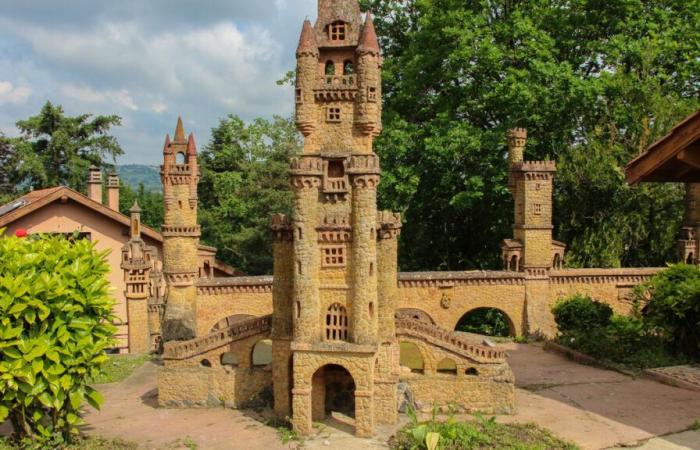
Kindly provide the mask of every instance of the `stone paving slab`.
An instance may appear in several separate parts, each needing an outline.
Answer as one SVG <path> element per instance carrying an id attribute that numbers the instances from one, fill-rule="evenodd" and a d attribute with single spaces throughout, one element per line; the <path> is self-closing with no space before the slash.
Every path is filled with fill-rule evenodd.
<path id="1" fill-rule="evenodd" d="M 693 431 L 687 431 L 666 436 L 654 438 L 637 445 L 634 443 L 628 444 L 622 447 L 616 447 L 608 449 L 610 450 L 626 450 L 630 449 L 641 450 L 700 450 L 700 429 Z"/>
<path id="2" fill-rule="evenodd" d="M 645 370 L 644 373 L 647 377 L 666 384 L 672 385 L 694 390 L 700 391 L 700 365 L 681 365 L 683 366 L 678 366 L 650 369 Z"/>

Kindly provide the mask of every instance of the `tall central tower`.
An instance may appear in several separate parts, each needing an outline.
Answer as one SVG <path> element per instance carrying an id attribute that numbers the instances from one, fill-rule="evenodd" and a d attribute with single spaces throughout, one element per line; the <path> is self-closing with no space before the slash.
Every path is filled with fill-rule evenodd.
<path id="1" fill-rule="evenodd" d="M 296 92 L 296 123 L 304 138 L 303 153 L 291 160 L 291 178 L 294 196 L 292 217 L 273 216 L 275 266 L 273 296 L 273 377 L 275 381 L 275 408 L 280 415 L 291 415 L 294 426 L 301 432 L 310 432 L 312 421 L 322 418 L 333 404 L 355 415 L 357 435 L 371 435 L 375 422 L 395 422 L 395 384 L 398 378 L 398 350 L 394 328 L 394 315 L 397 284 L 396 243 L 401 218 L 396 214 L 377 211 L 376 190 L 380 180 L 379 160 L 373 149 L 373 140 L 381 128 L 381 58 L 374 26 L 370 14 L 363 22 L 357 0 L 319 0 L 318 20 L 314 26 L 308 21 L 304 22 L 297 52 Z M 347 399 L 346 406 L 333 399 Z"/>

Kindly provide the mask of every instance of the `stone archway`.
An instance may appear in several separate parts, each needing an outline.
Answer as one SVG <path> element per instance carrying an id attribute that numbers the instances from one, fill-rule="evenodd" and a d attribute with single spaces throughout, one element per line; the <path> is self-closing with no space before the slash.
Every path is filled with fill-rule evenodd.
<path id="1" fill-rule="evenodd" d="M 356 386 L 355 381 L 349 371 L 342 366 L 335 364 L 327 364 L 318 369 L 313 375 L 312 380 L 312 417 L 314 421 L 322 420 L 330 416 L 334 412 L 340 413 L 353 418 L 356 416 L 355 393 Z"/>
<path id="2" fill-rule="evenodd" d="M 432 324 L 433 324 L 434 326 L 435 322 L 431 316 L 426 312 L 420 309 L 414 308 L 401 308 L 396 310 L 396 317 L 407 317 L 416 320 Z"/>
<path id="3" fill-rule="evenodd" d="M 455 327 L 455 331 L 460 331 L 486 335 L 490 336 L 507 337 L 509 336 L 514 337 L 517 333 L 513 320 L 501 309 L 490 307 L 479 307 L 466 312 L 457 323 Z"/>

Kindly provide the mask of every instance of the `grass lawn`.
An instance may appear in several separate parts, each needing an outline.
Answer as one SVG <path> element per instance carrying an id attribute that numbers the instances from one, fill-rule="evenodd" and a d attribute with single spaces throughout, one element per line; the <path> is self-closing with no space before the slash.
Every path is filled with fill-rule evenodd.
<path id="1" fill-rule="evenodd" d="M 120 439 L 106 439 L 98 437 L 83 437 L 75 443 L 61 448 L 64 450 L 135 450 L 139 447 L 136 443 L 124 441 Z M 0 450 L 18 450 L 20 447 L 12 445 L 4 438 L 0 438 Z"/>
<path id="2" fill-rule="evenodd" d="M 102 375 L 90 381 L 93 384 L 99 384 L 112 383 L 122 381 L 128 377 L 136 369 L 151 359 L 151 355 L 110 355 L 109 360 L 103 367 Z"/>

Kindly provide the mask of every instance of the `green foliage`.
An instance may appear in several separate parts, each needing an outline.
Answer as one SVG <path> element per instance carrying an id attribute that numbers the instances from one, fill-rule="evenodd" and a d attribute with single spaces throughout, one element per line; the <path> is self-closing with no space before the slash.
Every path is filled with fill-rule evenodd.
<path id="1" fill-rule="evenodd" d="M 640 314 L 636 313 L 631 316 L 614 315 L 610 307 L 587 296 L 575 295 L 558 303 L 552 310 L 559 330 L 557 342 L 602 361 L 635 369 L 640 369 L 681 364 L 687 361 L 686 357 L 674 354 L 668 344 L 668 338 L 654 330 Z"/>
<path id="2" fill-rule="evenodd" d="M 700 268 L 694 265 L 678 264 L 672 266 L 656 275 L 647 283 L 637 288 L 637 295 L 648 296 L 648 304 L 645 309 L 646 314 L 645 319 L 654 331 L 668 339 L 677 353 L 682 354 L 695 358 L 700 358 Z"/>
<path id="3" fill-rule="evenodd" d="M 86 186 L 86 175 L 90 165 L 101 167 L 111 167 L 108 160 L 124 154 L 115 137 L 108 134 L 111 127 L 121 125 L 120 117 L 113 115 L 107 116 L 84 114 L 73 117 L 65 115 L 63 108 L 46 101 L 38 115 L 16 122 L 22 137 L 5 141 L 12 153 L 18 155 L 16 168 L 17 173 L 13 180 L 14 185 L 30 186 L 36 189 L 64 185 L 83 191 Z"/>
<path id="4" fill-rule="evenodd" d="M 569 265 L 580 266 L 660 265 L 670 258 L 680 217 L 681 189 L 671 185 L 627 187 L 623 174 L 623 165 L 681 118 L 698 107 L 697 89 L 700 84 L 700 30 L 694 26 L 700 16 L 700 3 L 677 0 L 602 2 L 575 0 L 497 2 L 449 0 L 363 0 L 362 7 L 373 12 L 384 55 L 384 130 L 376 142 L 384 170 L 379 199 L 382 207 L 402 211 L 406 220 L 401 239 L 401 264 L 402 270 L 484 268 L 500 267 L 497 250 L 501 239 L 511 234 L 512 202 L 507 187 L 505 131 L 512 126 L 529 128 L 528 159 L 554 159 L 560 164 L 555 187 L 555 234 L 570 244 Z"/>
<path id="5" fill-rule="evenodd" d="M 591 297 L 577 293 L 576 295 L 558 302 L 554 307 L 552 311 L 559 330 L 563 332 L 574 331 L 584 331 L 609 326 L 613 313 L 612 308 L 607 304 L 593 300 Z"/>
<path id="6" fill-rule="evenodd" d="M 501 311 L 495 308 L 478 308 L 468 313 L 460 319 L 456 327 L 456 331 L 469 332 L 491 336 L 508 337 L 511 332 L 510 322 L 507 316 Z"/>
<path id="7" fill-rule="evenodd" d="M 424 422 L 419 421 L 416 412 L 410 408 L 407 412 L 409 423 L 389 442 L 392 448 L 398 450 L 467 450 L 478 449 L 529 450 L 549 450 L 560 449 L 573 450 L 577 448 L 575 445 L 557 438 L 548 431 L 540 428 L 533 424 L 499 424 L 492 418 L 487 419 L 477 413 L 473 422 L 460 422 L 450 415 L 446 421 L 438 421 L 435 408 L 430 419 Z"/>
<path id="8" fill-rule="evenodd" d="M 68 441 L 82 422 L 79 416 L 80 407 L 85 401 L 98 409 L 102 401 L 101 395 L 87 384 L 89 379 L 99 375 L 101 366 L 108 360 L 104 350 L 112 345 L 115 328 L 111 325 L 113 301 L 109 294 L 109 283 L 106 276 L 110 270 L 106 260 L 106 252 L 97 252 L 93 244 L 86 240 L 73 241 L 59 237 L 30 239 L 7 237 L 0 240 L 0 383 L 0 423 L 9 417 L 20 443 L 28 447 L 52 446 Z"/>
<path id="9" fill-rule="evenodd" d="M 202 177 L 199 187 L 200 206 L 199 210 L 203 233 L 203 241 L 218 248 L 218 258 L 244 272 L 251 274 L 271 274 L 272 266 L 271 237 L 269 230 L 270 216 L 274 213 L 290 213 L 292 198 L 288 169 L 289 158 L 300 151 L 300 139 L 293 121 L 276 116 L 273 121 L 258 119 L 247 125 L 240 118 L 230 115 L 212 130 L 212 139 L 200 156 Z"/>
<path id="10" fill-rule="evenodd" d="M 143 184 L 139 184 L 137 189 L 133 189 L 129 184 L 122 184 L 120 195 L 119 208 L 122 213 L 128 216 L 130 215 L 129 211 L 136 200 L 142 210 L 141 215 L 141 223 L 159 231 L 164 219 L 164 211 L 163 196 L 162 192 L 147 190 Z"/>
<path id="11" fill-rule="evenodd" d="M 133 442 L 129 442 L 119 439 L 107 439 L 99 437 L 78 437 L 72 444 L 64 445 L 60 447 L 63 450 L 134 450 L 138 449 L 138 444 Z M 21 447 L 5 439 L 0 438 L 0 450 L 19 450 Z"/>
<path id="12" fill-rule="evenodd" d="M 135 370 L 151 359 L 151 355 L 131 355 L 125 354 L 123 355 L 108 355 L 108 359 L 102 367 L 100 373 L 95 377 L 90 379 L 88 383 L 97 384 L 113 383 L 122 381 L 129 377 Z"/>

